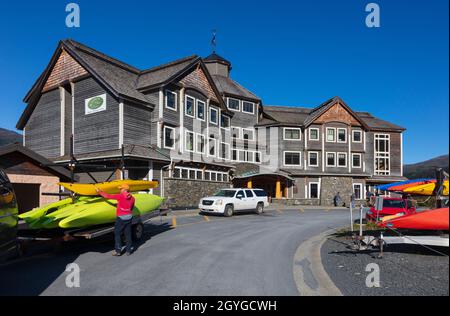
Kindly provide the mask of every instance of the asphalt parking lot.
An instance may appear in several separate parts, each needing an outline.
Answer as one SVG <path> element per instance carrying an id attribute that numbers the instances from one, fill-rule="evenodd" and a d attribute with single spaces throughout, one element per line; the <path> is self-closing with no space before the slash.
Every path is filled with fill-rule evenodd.
<path id="1" fill-rule="evenodd" d="M 348 220 L 348 210 L 340 209 L 306 209 L 302 208 L 282 209 L 268 210 L 262 215 L 250 214 L 237 215 L 231 218 L 174 212 L 176 217 L 156 218 L 146 225 L 144 240 L 137 245 L 137 251 L 131 256 L 111 257 L 112 241 L 110 237 L 94 240 L 86 240 L 66 244 L 58 253 L 51 252 L 34 255 L 0 267 L 0 295 L 250 295 L 254 296 L 275 295 L 300 295 L 293 276 L 294 265 L 300 264 L 293 261 L 297 249 L 304 241 L 327 230 L 343 226 Z M 68 263 L 76 263 L 80 268 L 80 287 L 67 288 L 65 280 L 68 274 L 65 270 Z"/>

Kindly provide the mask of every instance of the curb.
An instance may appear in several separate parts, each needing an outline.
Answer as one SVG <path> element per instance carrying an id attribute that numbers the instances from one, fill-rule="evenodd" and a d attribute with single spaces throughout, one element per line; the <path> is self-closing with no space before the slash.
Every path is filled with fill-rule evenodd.
<path id="1" fill-rule="evenodd" d="M 294 279 L 300 296 L 343 296 L 342 292 L 335 285 L 326 272 L 322 264 L 321 252 L 321 248 L 326 239 L 326 237 L 336 230 L 328 230 L 303 242 L 298 248 L 294 256 L 293 265 L 293 271 Z"/>

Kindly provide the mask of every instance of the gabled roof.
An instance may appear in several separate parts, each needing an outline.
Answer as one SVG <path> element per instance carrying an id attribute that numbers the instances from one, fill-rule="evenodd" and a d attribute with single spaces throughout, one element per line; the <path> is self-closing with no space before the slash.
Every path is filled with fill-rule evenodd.
<path id="1" fill-rule="evenodd" d="M 231 69 L 231 62 L 222 57 L 214 52 L 212 54 L 202 60 L 206 61 L 204 62 L 207 63 L 216 62 L 224 64 L 230 67 L 230 71 Z"/>
<path id="2" fill-rule="evenodd" d="M 17 152 L 25 156 L 30 158 L 36 162 L 40 167 L 49 171 L 64 180 L 70 180 L 71 176 L 70 171 L 62 167 L 55 166 L 51 166 L 52 162 L 39 154 L 21 145 L 21 144 L 16 143 L 0 147 L 0 156 L 2 156 L 16 152 Z"/>
<path id="3" fill-rule="evenodd" d="M 289 125 L 294 125 L 303 126 L 305 120 L 309 115 L 311 109 L 298 107 L 274 106 L 264 106 L 264 119 L 260 120 L 258 125 L 275 125 L 281 123 Z"/>
<path id="4" fill-rule="evenodd" d="M 230 96 L 241 97 L 255 101 L 260 101 L 261 99 L 253 93 L 248 90 L 235 81 L 228 77 L 223 76 L 219 75 L 211 75 L 218 88 L 221 94 L 225 94 Z"/>

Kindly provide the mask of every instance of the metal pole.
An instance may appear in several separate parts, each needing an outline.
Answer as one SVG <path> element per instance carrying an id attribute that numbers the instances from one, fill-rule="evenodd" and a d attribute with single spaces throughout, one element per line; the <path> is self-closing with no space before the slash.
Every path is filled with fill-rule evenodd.
<path id="1" fill-rule="evenodd" d="M 360 226 L 359 231 L 360 229 L 359 234 L 361 238 L 362 236 L 362 226 L 363 212 L 363 208 L 361 205 L 360 210 Z"/>
<path id="2" fill-rule="evenodd" d="M 352 204 L 350 204 L 350 229 L 352 233 L 353 231 L 353 213 L 352 215 L 353 209 Z"/>

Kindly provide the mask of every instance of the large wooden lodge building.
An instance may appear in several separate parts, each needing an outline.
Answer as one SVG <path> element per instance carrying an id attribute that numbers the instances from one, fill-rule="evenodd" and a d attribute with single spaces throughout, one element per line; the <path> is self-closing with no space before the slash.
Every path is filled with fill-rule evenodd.
<path id="1" fill-rule="evenodd" d="M 73 134 L 74 154 L 80 162 L 106 166 L 109 170 L 91 169 L 91 173 L 100 181 L 110 178 L 111 170 L 119 169 L 123 147 L 126 166 L 137 166 L 115 176 L 136 179 L 157 179 L 161 186 L 152 193 L 172 198 L 177 207 L 195 206 L 200 198 L 217 190 L 231 185 L 264 188 L 274 200 L 313 205 L 331 205 L 337 191 L 346 202 L 352 193 L 361 201 L 374 185 L 402 180 L 402 134 L 404 128 L 375 117 L 367 112 L 356 112 L 339 97 L 334 97 L 313 108 L 271 106 L 263 104 L 261 99 L 231 78 L 231 63 L 214 53 L 205 58 L 191 56 L 149 69 L 141 70 L 72 40 L 63 40 L 59 44 L 47 67 L 24 98 L 27 105 L 17 124 L 18 129 L 23 130 L 25 146 L 56 163 L 67 164 L 70 160 L 70 139 Z M 92 181 L 85 169 L 77 171 L 80 181 Z"/>

